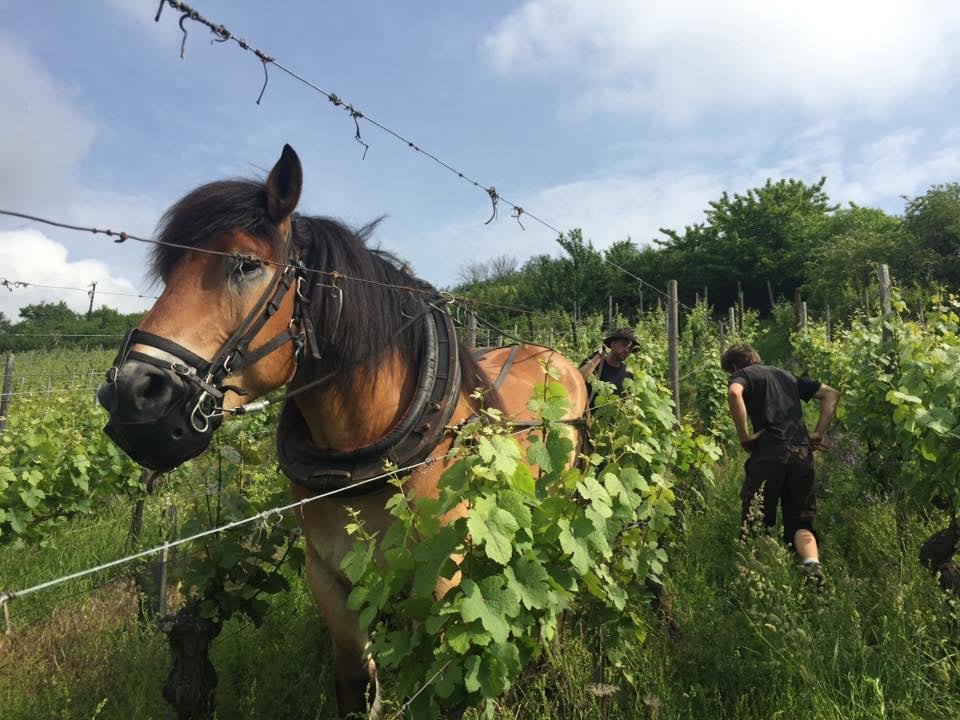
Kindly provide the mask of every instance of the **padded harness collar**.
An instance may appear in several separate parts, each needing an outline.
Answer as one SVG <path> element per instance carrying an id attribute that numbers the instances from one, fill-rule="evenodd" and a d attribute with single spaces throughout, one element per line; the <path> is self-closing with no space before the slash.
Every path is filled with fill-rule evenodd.
<path id="1" fill-rule="evenodd" d="M 390 432 L 370 445 L 348 452 L 336 452 L 318 449 L 312 445 L 306 423 L 295 402 L 287 400 L 281 413 L 277 435 L 279 465 L 291 481 L 318 493 L 344 489 L 337 497 L 354 497 L 376 492 L 387 486 L 391 479 L 387 477 L 350 489 L 354 485 L 384 473 L 387 461 L 401 467 L 418 463 L 428 458 L 446 433 L 448 424 L 458 403 L 462 385 L 457 340 L 452 318 L 441 306 L 424 300 L 421 318 L 423 339 L 417 387 L 412 400 L 402 419 Z"/>

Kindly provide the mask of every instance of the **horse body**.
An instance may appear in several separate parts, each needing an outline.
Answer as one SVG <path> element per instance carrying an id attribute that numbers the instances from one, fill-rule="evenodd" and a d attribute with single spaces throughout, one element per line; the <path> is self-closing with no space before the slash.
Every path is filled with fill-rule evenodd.
<path id="1" fill-rule="evenodd" d="M 330 628 L 337 667 L 336 688 L 340 709 L 364 707 L 367 702 L 372 709 L 371 718 L 379 715 L 375 669 L 364 660 L 368 638 L 358 625 L 355 613 L 346 609 L 350 586 L 340 569 L 341 562 L 354 541 L 344 529 L 350 519 L 347 507 L 359 513 L 369 533 L 384 533 L 394 519 L 384 508 L 395 488 L 391 487 L 350 499 L 322 499 L 305 506 L 299 519 L 307 544 L 307 571 L 309 586 Z M 550 349 L 531 345 L 522 345 L 517 348 L 498 348 L 490 350 L 479 358 L 479 365 L 488 379 L 498 378 L 510 359 L 500 389 L 501 406 L 508 418 L 519 421 L 533 419 L 527 405 L 536 384 L 544 381 L 543 363 L 549 363 L 556 371 L 570 398 L 569 420 L 582 417 L 586 404 L 586 388 L 579 373 L 571 363 Z M 371 396 L 357 399 L 357 406 L 340 414 L 329 412 L 330 405 L 341 405 L 326 398 L 305 398 L 298 403 L 311 428 L 319 426 L 321 416 L 326 418 L 324 436 L 348 437 L 351 443 L 362 445 L 382 436 L 396 419 L 391 412 L 381 412 L 379 427 L 369 425 L 373 408 L 404 408 L 405 402 L 403 387 L 409 388 L 412 368 L 404 372 L 407 383 L 378 382 Z M 440 476 L 446 467 L 443 461 L 455 439 L 451 433 L 437 445 L 430 457 L 441 461 L 415 469 L 403 482 L 404 490 L 418 497 L 437 497 Z M 475 402 L 462 392 L 450 424 L 456 426 L 476 414 Z M 290 489 L 295 500 L 311 497 L 313 492 L 294 482 Z M 440 578 L 436 592 L 439 597 L 449 589 L 451 582 Z M 367 427 L 367 436 L 351 434 L 357 427 Z M 358 411 L 366 415 L 358 424 L 355 418 Z M 464 507 L 454 514 L 467 512 Z"/>
<path id="2" fill-rule="evenodd" d="M 107 430 L 135 460 L 141 454 L 166 467 L 193 456 L 205 446 L 221 415 L 283 385 L 303 391 L 287 402 L 295 402 L 311 445 L 321 452 L 348 453 L 373 445 L 401 423 L 417 391 L 420 333 L 408 320 L 424 302 L 415 297 L 417 280 L 382 255 L 366 249 L 364 239 L 311 219 L 292 215 L 300 194 L 302 171 L 295 153 L 287 147 L 258 195 L 255 187 L 244 186 L 243 200 L 230 203 L 232 189 L 213 184 L 185 197 L 165 217 L 164 236 L 201 253 L 158 247 L 153 268 L 165 283 L 164 293 L 126 344 L 98 397 L 112 415 Z M 308 582 L 333 638 L 337 702 L 342 715 L 368 710 L 372 718 L 381 716 L 374 663 L 366 657 L 367 637 L 346 605 L 350 587 L 339 566 L 353 542 L 344 529 L 352 507 L 371 533 L 384 532 L 393 520 L 384 506 L 396 487 L 379 487 L 368 493 L 319 499 L 304 506 L 298 518 L 305 534 Z M 461 344 L 459 370 L 463 377 L 446 430 L 441 429 L 426 463 L 403 478 L 403 488 L 418 497 L 437 497 L 439 480 L 458 425 L 478 413 L 473 391 L 480 388 L 513 421 L 531 420 L 527 405 L 536 384 L 545 381 L 544 362 L 553 367 L 570 398 L 570 420 L 583 416 L 587 391 L 575 366 L 552 350 L 534 345 L 493 349 L 475 361 Z M 332 279 L 307 290 L 302 280 L 316 269 Z M 291 491 L 295 499 L 313 497 L 316 491 L 294 481 Z M 337 285 L 343 268 L 332 263 L 353 264 L 351 285 Z M 305 274 L 297 273 L 292 293 L 291 253 L 305 264 Z M 170 458 L 139 446 L 169 444 Z M 451 581 L 438 582 L 437 594 L 445 593 Z M 222 215 L 217 223 L 207 216 L 216 210 Z"/>

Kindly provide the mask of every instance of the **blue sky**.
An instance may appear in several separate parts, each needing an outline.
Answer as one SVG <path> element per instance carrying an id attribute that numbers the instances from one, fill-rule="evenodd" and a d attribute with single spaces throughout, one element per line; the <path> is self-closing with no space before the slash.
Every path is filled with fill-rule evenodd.
<path id="1" fill-rule="evenodd" d="M 772 177 L 827 178 L 830 197 L 901 211 L 903 195 L 919 195 L 932 183 L 960 180 L 960 129 L 955 72 L 960 54 L 960 3 L 937 0 L 734 1 L 546 0 L 474 3 L 193 0 L 195 8 L 293 69 L 558 227 L 580 227 L 601 248 L 629 236 L 643 245 L 664 228 L 700 221 L 704 206 L 723 191 L 739 192 Z M 149 235 L 163 210 L 190 189 L 213 178 L 261 175 L 288 142 L 300 153 L 306 175 L 300 211 L 337 217 L 355 225 L 386 214 L 375 240 L 409 260 L 421 276 L 439 285 L 453 283 L 462 263 L 506 253 L 522 259 L 539 252 L 558 253 L 552 232 L 527 221 L 525 232 L 504 212 L 488 226 L 490 203 L 483 194 L 369 125 L 361 125 L 368 153 L 353 140 L 353 122 L 321 96 L 273 69 L 261 106 L 254 104 L 264 76 L 257 60 L 232 44 L 213 45 L 206 29 L 189 22 L 185 59 L 179 59 L 181 34 L 172 8 L 154 24 L 157 0 L 0 0 L 0 67 L 4 67 L 4 109 L 0 116 L 0 207 Z M 100 290 L 144 291 L 143 247 L 0 218 L 0 278 L 82 287 L 96 279 Z M 83 293 L 21 289 L 0 294 L 0 311 L 14 318 L 20 304 L 64 298 L 77 308 L 86 307 Z M 102 301 L 126 310 L 143 307 L 143 300 L 103 296 Z"/>

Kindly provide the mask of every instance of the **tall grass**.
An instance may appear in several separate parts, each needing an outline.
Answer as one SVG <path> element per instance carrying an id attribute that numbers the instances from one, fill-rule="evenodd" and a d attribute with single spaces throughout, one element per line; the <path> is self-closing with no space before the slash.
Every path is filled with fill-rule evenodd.
<path id="1" fill-rule="evenodd" d="M 794 557 L 774 533 L 742 543 L 738 541 L 740 465 L 731 460 L 721 472 L 702 509 L 690 519 L 686 532 L 674 549 L 667 587 L 680 636 L 651 617 L 647 642 L 637 649 L 632 668 L 633 686 L 609 673 L 603 680 L 619 689 L 611 699 L 596 696 L 610 690 L 598 684 L 589 634 L 569 635 L 542 673 L 528 679 L 515 694 L 517 702 L 503 708 L 497 717 L 530 719 L 565 718 L 826 718 L 840 720 L 886 718 L 960 718 L 960 608 L 940 592 L 931 576 L 916 561 L 920 543 L 938 524 L 918 516 L 911 519 L 905 554 L 900 553 L 893 505 L 875 500 L 858 488 L 855 470 L 830 462 L 821 468 L 823 480 L 818 526 L 824 542 L 822 557 L 829 582 L 822 593 L 806 586 Z"/>

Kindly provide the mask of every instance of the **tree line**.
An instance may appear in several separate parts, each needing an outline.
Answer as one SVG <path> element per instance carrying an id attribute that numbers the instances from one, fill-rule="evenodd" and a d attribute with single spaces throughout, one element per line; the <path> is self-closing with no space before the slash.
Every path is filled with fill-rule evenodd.
<path id="1" fill-rule="evenodd" d="M 55 303 L 43 302 L 22 307 L 19 312 L 19 319 L 16 323 L 0 312 L 0 352 L 18 352 L 58 347 L 115 348 L 119 346 L 121 336 L 130 328 L 138 323 L 143 313 L 124 314 L 114 309 L 104 306 L 89 313 L 79 313 L 70 309 L 64 301 Z"/>
<path id="2" fill-rule="evenodd" d="M 561 310 L 577 314 L 606 313 L 611 301 L 627 316 L 656 304 L 658 293 L 622 272 L 616 266 L 662 290 L 670 278 L 678 280 L 681 301 L 691 305 L 706 294 L 710 303 L 720 310 L 734 304 L 742 290 L 745 305 L 766 312 L 780 299 L 792 300 L 798 287 L 814 308 L 830 305 L 836 316 L 845 316 L 869 302 L 877 303 L 877 264 L 886 262 L 906 297 L 925 295 L 932 286 L 960 287 L 960 183 L 931 186 L 922 196 L 907 198 L 901 215 L 851 203 L 845 208 L 833 203 L 824 189 L 826 177 L 811 185 L 796 179 L 769 180 L 763 185 L 732 195 L 726 193 L 706 206 L 704 220 L 679 230 L 660 228 L 661 238 L 643 247 L 628 237 L 598 250 L 579 228 L 558 237 L 563 256 L 537 255 L 522 264 L 507 256 L 463 266 L 454 293 L 481 301 L 541 311 Z"/>

